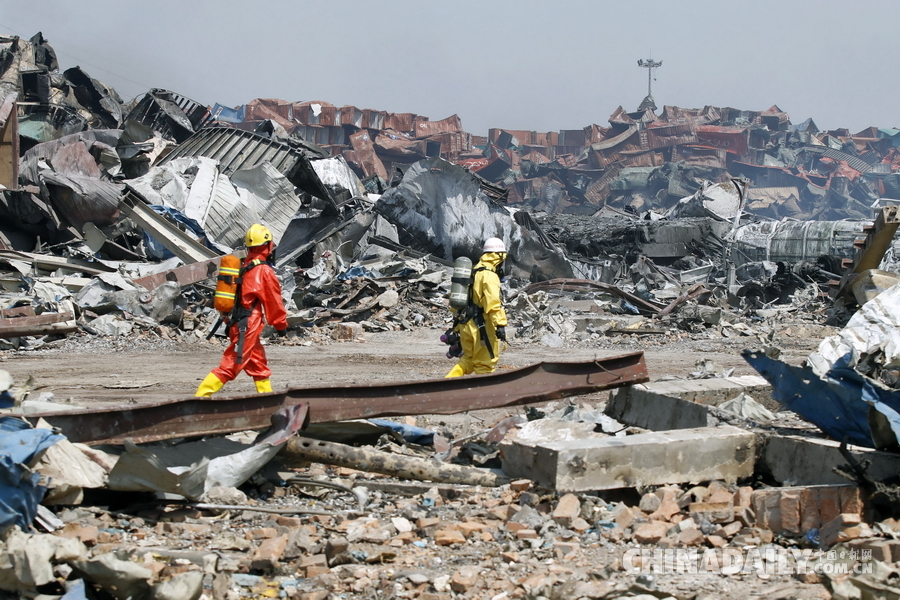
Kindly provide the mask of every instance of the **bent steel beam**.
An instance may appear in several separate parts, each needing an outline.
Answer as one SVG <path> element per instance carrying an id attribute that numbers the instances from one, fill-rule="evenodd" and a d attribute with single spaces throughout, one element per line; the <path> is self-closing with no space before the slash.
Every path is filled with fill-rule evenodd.
<path id="1" fill-rule="evenodd" d="M 496 408 L 546 401 L 595 392 L 620 386 L 645 382 L 649 379 L 642 352 L 589 361 L 566 363 L 543 363 L 493 374 L 412 382 L 375 383 L 366 385 L 289 389 L 283 392 L 212 398 L 191 398 L 134 406 L 27 414 L 24 418 L 35 424 L 40 417 L 59 430 L 72 442 L 122 444 L 127 437 L 137 443 L 184 437 L 226 433 L 264 428 L 269 425 L 270 415 L 282 406 L 307 402 L 310 407 L 310 421 L 316 423 L 365 418 L 429 414 L 454 414 L 472 410 Z"/>

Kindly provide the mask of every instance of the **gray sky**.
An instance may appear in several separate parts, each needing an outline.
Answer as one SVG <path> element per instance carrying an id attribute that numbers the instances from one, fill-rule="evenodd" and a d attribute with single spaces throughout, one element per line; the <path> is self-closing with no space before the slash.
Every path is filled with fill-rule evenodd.
<path id="1" fill-rule="evenodd" d="M 594 122 L 605 126 L 617 105 L 634 111 L 647 92 L 647 70 L 637 66 L 637 59 L 663 60 L 663 66 L 654 72 L 653 94 L 657 104 L 694 108 L 710 105 L 762 111 L 776 103 L 796 124 L 812 116 L 820 128 L 900 127 L 896 107 L 900 88 L 894 31 L 900 19 L 900 3 L 895 0 L 644 0 L 637 2 L 594 0 L 451 0 L 447 1 L 257 0 L 249 3 L 200 0 L 1 0 L 0 34 L 29 38 L 40 30 L 56 51 L 63 69 L 78 65 L 95 78 L 116 89 L 126 101 L 154 86 L 169 89 L 204 104 L 241 105 L 255 98 L 278 98 L 290 101 L 318 100 L 394 112 L 413 112 L 436 120 L 458 113 L 467 132 L 484 136 L 491 127 L 544 131 L 581 128 Z"/>

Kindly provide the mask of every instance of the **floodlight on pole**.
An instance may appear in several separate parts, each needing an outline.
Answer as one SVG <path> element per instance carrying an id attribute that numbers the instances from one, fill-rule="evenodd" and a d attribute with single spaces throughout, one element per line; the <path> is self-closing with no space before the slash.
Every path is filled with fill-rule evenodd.
<path id="1" fill-rule="evenodd" d="M 644 60 L 643 58 L 638 61 L 638 67 L 648 68 L 648 97 L 652 97 L 651 86 L 652 75 L 652 71 L 654 68 L 658 68 L 662 66 L 662 61 L 655 61 L 651 59 Z"/>

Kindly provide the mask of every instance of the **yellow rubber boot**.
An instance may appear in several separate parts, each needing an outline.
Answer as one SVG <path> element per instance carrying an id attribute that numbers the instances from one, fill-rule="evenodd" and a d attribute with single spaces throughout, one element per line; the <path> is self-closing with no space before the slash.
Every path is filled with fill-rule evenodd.
<path id="1" fill-rule="evenodd" d="M 272 388 L 271 383 L 269 379 L 264 379 L 262 380 L 255 380 L 256 389 L 258 393 L 262 393 L 273 392 Z"/>
<path id="2" fill-rule="evenodd" d="M 195 394 L 195 397 L 208 397 L 219 390 L 224 386 L 224 382 L 219 379 L 213 373 L 209 373 L 200 384 Z"/>
<path id="3" fill-rule="evenodd" d="M 464 367 L 457 363 L 444 378 L 451 378 L 460 377 L 466 375 Z"/>

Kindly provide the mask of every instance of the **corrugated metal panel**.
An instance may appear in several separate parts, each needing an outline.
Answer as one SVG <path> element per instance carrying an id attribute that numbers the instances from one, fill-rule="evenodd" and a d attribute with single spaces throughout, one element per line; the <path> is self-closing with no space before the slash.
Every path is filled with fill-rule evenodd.
<path id="1" fill-rule="evenodd" d="M 586 132 L 582 129 L 580 130 L 559 130 L 559 146 L 577 147 L 582 148 L 587 145 Z"/>
<path id="2" fill-rule="evenodd" d="M 363 112 L 353 106 L 348 105 L 340 108 L 340 125 L 351 125 L 359 128 L 363 128 L 362 121 Z"/>
<path id="3" fill-rule="evenodd" d="M 705 125 L 696 128 L 697 137 L 700 143 L 704 145 L 720 148 L 737 155 L 745 155 L 749 150 L 749 129 L 738 127 L 729 127 Z"/>
<path id="4" fill-rule="evenodd" d="M 595 151 L 600 152 L 607 150 L 612 149 L 628 140 L 638 132 L 637 127 L 635 126 L 631 126 L 623 132 L 594 144 L 590 146 Z M 560 133 L 564 133 L 562 130 Z"/>
<path id="5" fill-rule="evenodd" d="M 384 125 L 384 129 L 393 129 L 400 132 L 411 133 L 415 131 L 415 123 L 418 117 L 412 113 L 387 113 L 385 118 Z"/>
<path id="6" fill-rule="evenodd" d="M 247 103 L 245 121 L 259 121 L 270 119 L 276 122 L 283 127 L 288 130 L 293 126 L 292 117 L 292 107 L 291 103 L 277 99 L 256 99 Z"/>
<path id="7" fill-rule="evenodd" d="M 236 170 L 250 168 L 264 162 L 269 162 L 280 172 L 288 174 L 303 157 L 295 149 L 288 145 L 250 132 L 224 127 L 210 127 L 201 130 L 177 147 L 159 163 L 164 164 L 179 157 L 202 156 L 218 160 L 222 173 L 231 174 Z"/>
<path id="8" fill-rule="evenodd" d="M 647 142 L 646 149 L 655 149 L 685 144 L 697 144 L 697 136 L 693 129 L 692 124 L 675 124 L 652 127 L 648 127 L 640 133 L 646 133 Z"/>
<path id="9" fill-rule="evenodd" d="M 232 175 L 230 181 L 219 181 L 215 187 L 204 224 L 206 230 L 216 242 L 232 247 L 240 246 L 243 242 L 243 236 L 249 226 L 255 222 L 262 223 L 270 229 L 276 242 L 280 240 L 300 205 L 300 199 L 294 192 L 294 186 L 280 173 L 269 164 L 264 163 L 252 168 L 239 171 Z"/>
<path id="10" fill-rule="evenodd" d="M 672 158 L 673 162 L 683 162 L 688 165 L 722 169 L 727 169 L 727 154 L 726 150 L 719 148 L 712 148 L 704 146 L 688 145 L 683 145 L 674 147 Z"/>
<path id="11" fill-rule="evenodd" d="M 518 145 L 529 145 L 534 143 L 534 132 L 521 130 L 514 130 L 491 128 L 488 136 L 492 143 L 496 143 L 503 133 L 509 134 L 518 140 Z"/>
<path id="12" fill-rule="evenodd" d="M 664 165 L 666 161 L 663 153 L 659 152 L 648 151 L 622 159 L 620 163 L 623 168 L 632 167 L 656 167 Z"/>
<path id="13" fill-rule="evenodd" d="M 429 121 L 417 119 L 415 123 L 415 137 L 419 138 L 423 138 L 442 133 L 453 132 L 457 132 L 462 130 L 461 119 L 456 114 L 438 121 Z"/>
<path id="14" fill-rule="evenodd" d="M 438 141 L 441 143 L 441 154 L 457 154 L 467 152 L 472 149 L 471 142 L 471 137 L 468 133 L 460 131 L 461 132 L 448 132 L 432 136 L 426 139 Z"/>
<path id="15" fill-rule="evenodd" d="M 378 111 L 370 109 L 363 109 L 362 123 L 363 123 L 362 127 L 365 128 L 380 130 L 384 128 L 385 116 L 386 113 L 382 111 Z"/>
<path id="16" fill-rule="evenodd" d="M 804 146 L 802 151 L 832 159 L 838 161 L 844 161 L 852 168 L 864 173 L 871 172 L 873 165 L 865 161 L 860 158 L 835 149 L 819 146 Z"/>
<path id="17" fill-rule="evenodd" d="M 319 101 L 306 101 L 292 104 L 292 116 L 295 121 L 304 124 L 312 124 L 333 125 L 337 125 L 337 108 L 333 105 L 327 102 Z"/>
<path id="18" fill-rule="evenodd" d="M 350 136 L 351 146 L 356 153 L 360 165 L 363 169 L 365 176 L 379 175 L 383 179 L 387 180 L 387 172 L 382 162 L 375 152 L 374 145 L 370 135 L 365 129 Z"/>

